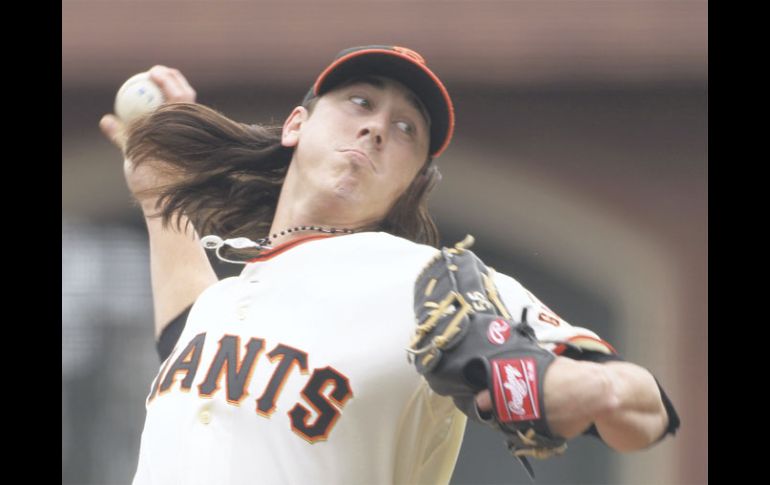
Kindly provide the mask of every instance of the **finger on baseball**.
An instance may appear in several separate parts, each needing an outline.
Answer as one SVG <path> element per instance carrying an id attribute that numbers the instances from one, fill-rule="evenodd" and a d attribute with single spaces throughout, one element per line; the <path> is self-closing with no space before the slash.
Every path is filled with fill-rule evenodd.
<path id="1" fill-rule="evenodd" d="M 482 411 L 487 412 L 492 410 L 492 405 L 491 394 L 489 390 L 484 390 L 477 394 L 475 400 L 477 407 Z"/>
<path id="2" fill-rule="evenodd" d="M 164 96 L 167 102 L 172 102 L 177 100 L 181 95 L 181 88 L 177 86 L 177 82 L 170 73 L 168 67 L 160 65 L 155 65 L 149 71 L 150 79 L 157 84 Z"/>
<path id="3" fill-rule="evenodd" d="M 126 139 L 125 128 L 123 124 L 115 115 L 107 114 L 102 117 L 99 123 L 99 126 L 104 135 L 118 148 L 122 151 L 124 150 Z"/>
<path id="4" fill-rule="evenodd" d="M 154 81 L 159 87 L 165 98 L 166 102 L 194 102 L 195 95 L 193 90 L 189 86 L 178 71 L 161 65 L 155 65 L 149 71 L 150 79 Z M 173 72 L 177 71 L 178 75 Z"/>
<path id="5" fill-rule="evenodd" d="M 185 95 L 187 102 L 195 102 L 196 97 L 197 93 L 196 92 L 189 83 L 184 75 L 178 69 L 170 68 L 170 74 L 177 82 L 178 86 L 180 86 Z"/>

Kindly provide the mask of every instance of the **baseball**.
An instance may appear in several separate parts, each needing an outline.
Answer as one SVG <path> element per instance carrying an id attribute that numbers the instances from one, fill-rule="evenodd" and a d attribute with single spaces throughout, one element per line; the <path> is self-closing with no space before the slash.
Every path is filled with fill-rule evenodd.
<path id="1" fill-rule="evenodd" d="M 128 123 L 139 117 L 152 111 L 164 102 L 164 97 L 159 87 L 150 78 L 148 72 L 142 72 L 131 77 L 122 85 L 118 91 L 115 101 L 114 112 L 124 123 Z"/>

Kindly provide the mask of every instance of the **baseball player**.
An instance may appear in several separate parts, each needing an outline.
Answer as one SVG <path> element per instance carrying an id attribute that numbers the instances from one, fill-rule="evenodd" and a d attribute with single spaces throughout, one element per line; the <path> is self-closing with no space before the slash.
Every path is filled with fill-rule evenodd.
<path id="1" fill-rule="evenodd" d="M 438 232 L 427 210 L 426 198 L 440 178 L 436 160 L 448 147 L 454 128 L 454 109 L 446 88 L 416 51 L 396 46 L 364 46 L 343 50 L 321 73 L 281 127 L 245 126 L 195 102 L 195 93 L 181 72 L 158 65 L 149 72 L 170 103 L 127 127 L 110 114 L 99 123 L 104 133 L 124 152 L 126 181 L 146 217 L 149 235 L 156 336 L 162 363 L 149 389 L 135 484 L 358 483 L 447 483 L 451 477 L 468 417 L 499 428 L 514 455 L 541 457 L 564 451 L 564 441 L 588 432 L 621 452 L 644 448 L 677 429 L 679 422 L 673 407 L 648 370 L 621 360 L 610 345 L 589 329 L 569 325 L 510 276 L 496 273 L 471 256 L 469 241 L 438 251 Z M 203 247 L 225 261 L 244 265 L 239 275 L 218 281 Z"/>

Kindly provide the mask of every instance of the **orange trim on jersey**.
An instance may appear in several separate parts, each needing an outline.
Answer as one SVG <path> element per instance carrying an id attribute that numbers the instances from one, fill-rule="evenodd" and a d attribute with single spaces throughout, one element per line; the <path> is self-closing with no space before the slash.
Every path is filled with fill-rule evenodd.
<path id="1" fill-rule="evenodd" d="M 329 378 L 322 383 L 319 387 L 318 396 L 325 400 L 333 410 L 333 414 L 328 425 L 323 429 L 323 434 L 312 437 L 295 427 L 291 414 L 294 409 L 298 407 L 307 413 L 301 421 L 307 428 L 312 428 L 323 415 L 323 412 L 316 407 L 314 403 L 308 399 L 304 393 L 304 388 L 302 397 L 306 404 L 308 404 L 316 414 L 315 418 L 310 411 L 300 403 L 296 403 L 295 406 L 290 409 L 288 413 L 291 429 L 306 441 L 313 444 L 319 441 L 326 441 L 341 414 L 340 410 L 330 403 L 330 399 L 335 402 L 338 402 L 330 396 L 324 393 L 330 385 L 335 385 L 336 383 L 333 378 Z"/>
<path id="2" fill-rule="evenodd" d="M 312 438 L 294 426 L 291 414 L 292 410 L 299 406 L 307 411 L 308 410 L 298 403 L 288 412 L 288 414 L 291 428 L 294 433 L 310 444 L 314 444 L 320 441 L 326 441 L 331 431 L 340 415 L 339 411 L 336 411 L 334 416 L 331 420 L 329 425 L 323 434 Z M 302 423 L 309 427 L 307 424 L 307 417 L 310 416 L 309 411 Z"/>
<path id="3" fill-rule="evenodd" d="M 307 365 L 307 353 L 292 347 L 284 345 L 284 347 L 287 347 L 298 352 L 302 352 L 306 357 L 306 365 L 304 368 L 297 359 L 293 360 L 287 369 L 286 372 L 276 388 L 272 407 L 264 412 L 259 409 L 259 402 L 264 396 L 267 389 L 266 388 L 261 397 L 257 399 L 256 413 L 266 418 L 270 418 L 277 408 L 277 402 L 284 387 L 290 375 L 298 365 L 300 375 L 308 375 L 309 371 Z M 268 359 L 273 363 L 277 360 L 282 361 L 286 354 L 280 354 L 273 357 L 268 356 Z M 268 386 L 272 379 L 273 373 L 270 380 L 268 382 Z"/>
<path id="4" fill-rule="evenodd" d="M 286 354 L 278 354 L 272 357 L 269 354 L 276 351 L 280 346 L 293 350 L 297 352 L 305 355 L 306 359 L 305 367 L 300 367 L 300 373 L 303 375 L 309 375 L 309 357 L 307 352 L 298 348 L 280 342 L 266 355 L 270 362 L 274 364 L 276 360 L 281 360 Z"/>
<path id="5" fill-rule="evenodd" d="M 564 320 L 559 317 L 557 313 L 552 310 L 533 294 L 531 292 L 524 288 L 524 290 L 528 295 L 533 303 L 535 303 L 539 305 L 550 313 L 554 316 L 561 320 Z"/>
<path id="6" fill-rule="evenodd" d="M 223 360 L 222 364 L 215 378 L 213 390 L 209 393 L 204 392 L 201 388 L 210 379 L 213 366 L 222 350 L 223 341 L 227 336 L 235 339 L 234 348 L 235 346 L 235 371 L 236 375 L 242 373 L 244 362 L 249 352 L 249 347 L 253 341 L 261 342 L 261 346 L 257 351 L 250 365 L 245 377 L 241 397 L 237 401 L 229 399 L 230 393 L 229 379 L 225 380 L 226 392 L 225 396 L 226 402 L 239 407 L 240 403 L 249 396 L 248 387 L 257 364 L 260 357 L 265 348 L 263 339 L 251 337 L 244 347 L 245 353 L 242 360 L 240 357 L 241 349 L 241 335 L 225 334 L 218 340 L 218 349 L 212 358 L 208 369 L 202 382 L 198 384 L 198 393 L 199 397 L 212 398 L 222 388 L 221 383 L 223 376 L 228 375 L 229 358 Z"/>
<path id="7" fill-rule="evenodd" d="M 289 366 L 283 378 L 279 383 L 276 390 L 272 404 L 272 407 L 265 411 L 259 410 L 259 402 L 262 397 L 267 390 L 266 388 L 261 397 L 256 400 L 255 412 L 259 415 L 266 418 L 270 418 L 277 408 L 277 401 L 290 374 L 299 363 L 295 359 Z M 269 386 L 270 381 L 268 381 Z"/>
<path id="8" fill-rule="evenodd" d="M 567 341 L 571 342 L 579 340 L 587 340 L 598 343 L 604 346 L 612 352 L 612 353 L 617 355 L 618 353 L 612 345 L 602 339 L 598 339 L 590 336 L 579 335 L 574 337 L 567 339 Z M 567 346 L 563 344 L 559 344 L 553 351 L 555 354 L 560 355 L 567 349 Z"/>
<path id="9" fill-rule="evenodd" d="M 317 395 L 326 401 L 333 410 L 334 413 L 329 423 L 324 430 L 323 434 L 315 437 L 310 437 L 301 430 L 295 427 L 291 415 L 295 408 L 299 408 L 303 410 L 307 413 L 302 420 L 303 424 L 308 428 L 313 427 L 323 414 L 307 396 L 306 390 L 312 379 L 306 385 L 301 392 L 302 399 L 315 411 L 316 416 L 312 418 L 312 413 L 304 406 L 298 402 L 288 412 L 290 426 L 293 432 L 301 437 L 306 441 L 313 444 L 319 441 L 326 441 L 341 415 L 341 409 L 345 404 L 353 395 L 349 382 L 349 378 L 329 365 L 323 368 L 314 369 L 314 373 L 320 370 L 332 370 L 335 374 L 343 379 L 348 390 L 340 402 L 332 396 L 337 384 L 336 380 L 330 377 L 323 381 L 319 386 Z M 327 391 L 330 386 L 334 386 L 333 390 L 327 394 Z M 313 424 L 308 424 L 308 421 L 313 421 Z"/>
<path id="10" fill-rule="evenodd" d="M 252 259 L 247 261 L 249 263 L 265 261 L 270 259 L 300 244 L 313 240 L 337 236 L 339 234 L 323 234 L 319 235 L 315 235 L 307 236 L 287 242 L 267 251 Z"/>
<path id="11" fill-rule="evenodd" d="M 151 390 L 151 394 L 146 401 L 147 406 L 156 398 L 159 393 L 160 387 L 170 366 L 175 353 L 178 349 L 178 342 L 174 348 L 165 361 L 162 366 L 155 380 L 152 385 Z"/>
<path id="12" fill-rule="evenodd" d="M 237 401 L 232 401 L 229 397 L 230 392 L 229 385 L 229 378 L 226 382 L 227 389 L 226 390 L 227 402 L 234 405 L 239 406 L 250 394 L 248 390 L 253 374 L 257 366 L 260 357 L 265 349 L 264 340 L 252 337 L 251 337 L 244 347 L 246 354 L 244 356 L 244 360 L 248 355 L 248 350 L 252 340 L 263 342 L 260 348 L 256 353 L 249 367 L 247 374 L 244 379 L 242 397 Z M 236 357 L 236 374 L 242 373 L 244 361 Z M 239 354 L 240 352 L 240 347 L 236 346 Z"/>
<path id="13" fill-rule="evenodd" d="M 342 409 L 349 399 L 353 397 L 353 393 L 352 388 L 350 384 L 349 378 L 343 374 L 335 368 L 331 366 L 326 366 L 326 369 L 329 369 L 333 371 L 340 377 L 343 379 L 348 389 L 348 391 L 341 401 L 337 401 L 332 395 L 327 396 Z M 320 389 L 319 392 L 320 395 Z"/>
<path id="14" fill-rule="evenodd" d="M 206 332 L 201 332 L 191 339 L 187 346 L 189 346 L 197 339 L 202 336 L 204 337 L 200 343 L 200 354 L 198 358 L 197 366 L 193 369 L 176 369 L 171 376 L 171 381 L 164 391 L 163 386 L 163 381 L 165 381 L 168 376 L 168 371 L 160 383 L 157 396 L 162 396 L 171 392 L 176 381 L 178 373 L 185 373 L 185 377 L 180 380 L 180 390 L 188 393 L 192 385 L 186 389 L 182 386 L 182 382 L 188 377 L 191 371 L 196 373 L 200 367 L 203 348 L 206 342 L 205 340 Z M 180 364 L 188 364 L 192 363 L 195 354 L 198 350 L 197 346 L 190 346 L 188 352 L 181 361 Z M 172 367 L 178 363 L 175 360 Z M 178 360 L 182 355 L 176 358 Z"/>
<path id="15" fill-rule="evenodd" d="M 539 312 L 538 317 L 539 320 L 546 323 L 556 327 L 559 327 L 561 324 L 559 319 L 551 314 L 549 314 L 545 312 Z"/>

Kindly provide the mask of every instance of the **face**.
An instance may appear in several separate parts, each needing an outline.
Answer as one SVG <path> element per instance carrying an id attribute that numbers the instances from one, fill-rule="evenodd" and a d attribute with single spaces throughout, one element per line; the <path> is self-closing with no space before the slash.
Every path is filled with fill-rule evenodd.
<path id="1" fill-rule="evenodd" d="M 296 107 L 284 125 L 282 144 L 295 150 L 286 181 L 310 194 L 315 194 L 320 207 L 343 212 L 359 222 L 373 222 L 381 220 L 412 181 L 427 159 L 429 146 L 429 130 L 428 121 L 413 93 L 397 81 L 378 77 L 365 81 L 357 81 L 335 89 L 319 98 L 311 114 L 303 107 Z"/>

